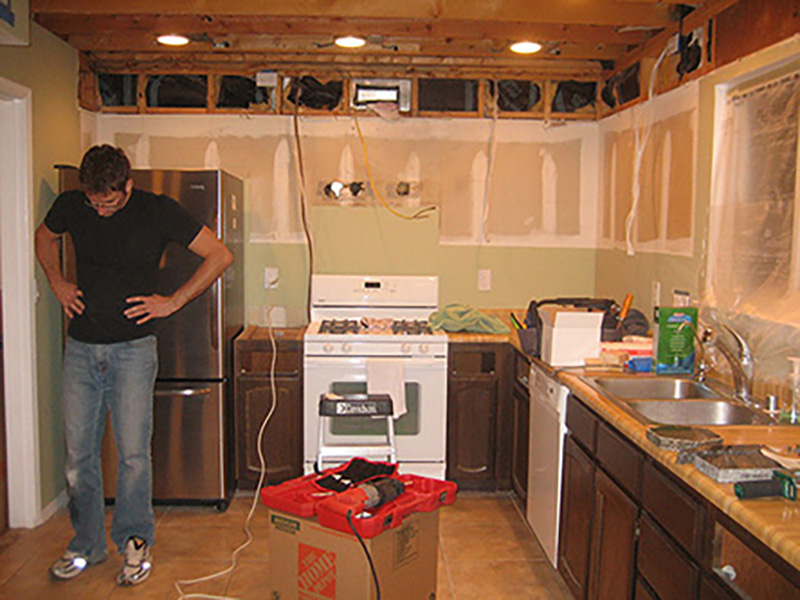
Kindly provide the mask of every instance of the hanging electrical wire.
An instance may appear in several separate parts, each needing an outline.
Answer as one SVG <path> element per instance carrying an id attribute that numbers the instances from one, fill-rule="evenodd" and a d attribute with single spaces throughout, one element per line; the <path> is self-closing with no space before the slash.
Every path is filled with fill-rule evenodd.
<path id="1" fill-rule="evenodd" d="M 640 176 L 644 153 L 647 145 L 652 128 L 652 100 L 658 68 L 665 57 L 669 48 L 667 45 L 661 53 L 652 70 L 648 89 L 648 93 L 643 110 L 643 122 L 640 128 L 634 125 L 634 141 L 635 149 L 633 171 L 632 196 L 631 208 L 625 220 L 625 235 L 627 255 L 631 256 L 635 255 L 634 234 L 634 226 L 636 222 L 641 194 Z"/>
<path id="2" fill-rule="evenodd" d="M 481 242 L 485 243 L 489 242 L 487 227 L 489 212 L 489 202 L 490 188 L 496 151 L 497 139 L 496 132 L 498 120 L 498 100 L 499 88 L 497 80 L 493 81 L 492 112 L 492 121 L 487 160 L 486 174 L 484 184 L 481 223 Z"/>
<path id="3" fill-rule="evenodd" d="M 297 91 L 297 95 L 294 102 L 293 121 L 293 129 L 295 144 L 295 163 L 298 179 L 301 210 L 301 216 L 304 233 L 307 243 L 309 264 L 306 291 L 306 317 L 308 322 L 311 322 L 310 310 L 311 304 L 311 282 L 314 271 L 315 255 L 313 237 L 310 227 L 310 219 L 308 213 L 308 205 L 305 192 L 306 188 L 306 182 L 302 150 L 301 138 L 299 130 L 299 118 L 298 113 L 300 101 L 300 97 L 302 93 L 302 87 L 298 86 Z"/>
<path id="4" fill-rule="evenodd" d="M 405 215 L 397 211 L 390 206 L 383 197 L 374 181 L 369 160 L 367 145 L 359 123 L 356 111 L 353 111 L 353 118 L 362 148 L 367 175 L 372 191 L 386 209 L 392 214 L 402 219 L 409 220 L 417 220 L 429 218 L 428 212 L 436 210 L 436 206 L 432 205 L 422 208 L 411 215 Z"/>
<path id="5" fill-rule="evenodd" d="M 263 451 L 263 438 L 267 425 L 271 420 L 277 407 L 278 398 L 276 380 L 276 367 L 278 355 L 278 351 L 274 333 L 272 313 L 274 306 L 271 295 L 271 286 L 268 286 L 268 330 L 272 353 L 270 368 L 270 389 L 272 401 L 271 406 L 260 426 L 256 441 L 256 449 L 259 462 L 259 478 L 256 485 L 254 497 L 243 527 L 247 539 L 232 552 L 230 566 L 225 569 L 210 575 L 192 579 L 174 581 L 174 586 L 179 595 L 179 600 L 238 600 L 233 597 L 199 593 L 185 593 L 182 587 L 211 581 L 232 573 L 238 565 L 239 555 L 255 540 L 249 526 L 254 515 L 260 496 L 259 492 L 262 488 L 266 477 L 267 463 Z"/>

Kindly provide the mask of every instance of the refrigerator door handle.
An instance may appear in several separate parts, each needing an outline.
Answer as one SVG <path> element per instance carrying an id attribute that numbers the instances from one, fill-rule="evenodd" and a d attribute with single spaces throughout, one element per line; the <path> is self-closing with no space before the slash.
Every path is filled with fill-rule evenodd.
<path id="1" fill-rule="evenodd" d="M 194 388 L 172 389 L 157 389 L 154 391 L 154 395 L 163 397 L 170 396 L 193 396 L 208 395 L 212 392 L 211 388 L 203 387 L 205 388 Z"/>
<path id="2" fill-rule="evenodd" d="M 211 286 L 212 301 L 209 305 L 209 313 L 210 339 L 212 346 L 215 351 L 219 351 L 219 341 L 218 336 L 219 328 L 218 319 L 222 317 L 224 308 L 221 304 L 220 299 L 220 286 L 223 278 L 218 278 Z"/>

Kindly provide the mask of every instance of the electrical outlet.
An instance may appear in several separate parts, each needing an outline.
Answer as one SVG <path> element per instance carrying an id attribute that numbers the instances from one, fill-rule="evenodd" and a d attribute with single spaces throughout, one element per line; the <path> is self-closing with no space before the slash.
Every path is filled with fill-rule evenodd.
<path id="1" fill-rule="evenodd" d="M 478 272 L 478 291 L 491 291 L 491 269 L 480 269 Z"/>
<path id="2" fill-rule="evenodd" d="M 265 267 L 264 276 L 264 285 L 265 289 L 275 289 L 278 287 L 279 275 L 279 271 L 277 267 Z"/>
<path id="3" fill-rule="evenodd" d="M 661 282 L 655 279 L 652 283 L 652 305 L 654 308 L 659 307 L 661 303 L 660 299 L 661 295 Z"/>

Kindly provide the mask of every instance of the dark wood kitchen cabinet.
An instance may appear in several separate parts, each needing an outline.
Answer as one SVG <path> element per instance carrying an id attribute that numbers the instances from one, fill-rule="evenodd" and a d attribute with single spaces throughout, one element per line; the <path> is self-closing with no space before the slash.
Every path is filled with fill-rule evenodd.
<path id="1" fill-rule="evenodd" d="M 559 534 L 558 569 L 576 599 L 613 598 L 658 599 L 662 600 L 760 598 L 800 598 L 800 574 L 662 465 L 628 440 L 609 423 L 571 395 L 568 401 L 567 416 L 568 435 L 565 441 L 561 515 Z"/>
<path id="2" fill-rule="evenodd" d="M 638 490 L 640 468 L 635 450 L 609 430 L 595 415 L 574 398 L 570 396 L 567 413 L 567 425 L 570 432 L 565 442 L 563 467 L 561 520 L 559 534 L 558 569 L 575 598 L 611 599 L 632 597 L 635 571 L 635 547 L 639 508 L 628 487 Z"/>
<path id="3" fill-rule="evenodd" d="M 588 453 L 577 444 L 573 436 L 567 436 L 564 446 L 562 499 L 558 554 L 558 570 L 575 598 L 584 599 L 588 588 L 588 572 L 590 549 L 592 516 L 594 508 L 594 487 L 595 465 Z"/>
<path id="4" fill-rule="evenodd" d="M 261 446 L 266 463 L 266 484 L 275 484 L 303 475 L 303 444 L 302 329 L 274 329 L 277 353 L 274 353 L 267 329 L 250 326 L 236 339 L 234 354 L 236 413 L 236 467 L 238 486 L 243 489 L 253 489 L 258 481 L 261 469 L 257 443 L 263 420 L 274 405 L 271 375 L 273 354 L 275 358 L 275 410 L 262 435 Z"/>
<path id="5" fill-rule="evenodd" d="M 483 490 L 508 489 L 510 485 L 511 417 L 506 398 L 508 381 L 506 359 L 508 347 L 504 344 L 486 343 L 451 343 L 449 347 L 449 357 L 447 439 L 447 479 L 456 481 L 462 489 Z"/>
<path id="6" fill-rule="evenodd" d="M 529 358 L 515 348 L 512 355 L 514 374 L 511 397 L 512 405 L 512 465 L 511 470 L 512 488 L 524 505 L 527 498 L 528 472 L 530 449 L 529 445 L 530 437 L 530 393 L 529 388 L 530 362 Z"/>

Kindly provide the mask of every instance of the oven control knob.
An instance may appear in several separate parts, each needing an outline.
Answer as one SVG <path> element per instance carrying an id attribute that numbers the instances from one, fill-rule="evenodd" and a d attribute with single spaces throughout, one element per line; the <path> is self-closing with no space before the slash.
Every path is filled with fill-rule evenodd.
<path id="1" fill-rule="evenodd" d="M 333 345 L 330 343 L 325 343 L 323 346 L 323 350 L 324 352 L 329 354 L 333 352 Z"/>
<path id="2" fill-rule="evenodd" d="M 407 354 L 411 352 L 411 345 L 407 343 L 403 343 L 400 348 L 402 353 Z"/>
<path id="3" fill-rule="evenodd" d="M 427 354 L 429 350 L 429 348 L 428 344 L 420 344 L 419 349 L 420 353 L 425 354 Z"/>
<path id="4" fill-rule="evenodd" d="M 344 353 L 348 353 L 350 352 L 352 348 L 350 343 L 345 342 L 345 343 L 342 344 L 342 352 Z"/>

